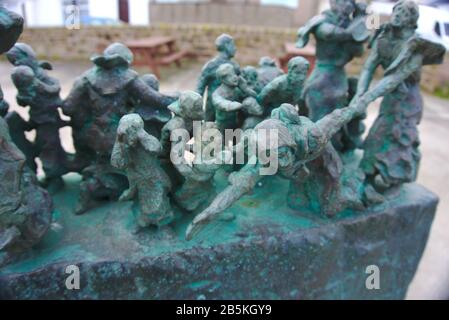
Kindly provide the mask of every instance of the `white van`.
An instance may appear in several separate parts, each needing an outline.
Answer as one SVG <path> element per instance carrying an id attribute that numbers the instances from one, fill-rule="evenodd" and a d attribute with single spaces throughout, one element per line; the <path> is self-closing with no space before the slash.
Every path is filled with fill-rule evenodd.
<path id="1" fill-rule="evenodd" d="M 446 48 L 446 50 L 449 50 L 449 11 L 432 7 L 424 6 L 420 6 L 420 18 L 418 24 L 418 28 L 417 32 L 424 38 L 436 42 L 443 44 Z"/>
<path id="2" fill-rule="evenodd" d="M 446 50 L 449 50 L 449 11 L 428 6 L 420 5 L 420 18 L 418 22 L 418 27 L 417 32 L 424 38 L 435 42 L 440 43 L 446 47 Z M 389 16 L 393 9 L 394 3 L 389 2 L 375 1 L 369 6 L 373 14 L 378 14 L 382 16 Z"/>

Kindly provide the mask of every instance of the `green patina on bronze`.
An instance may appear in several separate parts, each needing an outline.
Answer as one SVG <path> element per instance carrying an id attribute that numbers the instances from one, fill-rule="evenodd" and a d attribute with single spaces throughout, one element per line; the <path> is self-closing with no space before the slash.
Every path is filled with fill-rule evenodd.
<path id="1" fill-rule="evenodd" d="M 277 67 L 276 62 L 275 60 L 269 57 L 262 57 L 259 62 L 259 68 L 257 69 L 259 85 L 263 88 L 264 87 L 273 80 L 284 73 L 281 69 Z"/>
<path id="2" fill-rule="evenodd" d="M 203 137 L 194 137 L 194 121 L 199 125 L 204 118 L 203 105 L 203 98 L 198 93 L 191 91 L 182 92 L 178 101 L 168 107 L 174 113 L 174 117 L 163 127 L 161 140 L 164 150 L 164 160 L 172 165 L 170 172 L 175 181 L 180 181 L 180 184 L 174 188 L 173 199 L 176 204 L 188 212 L 193 212 L 206 206 L 215 195 L 215 187 L 213 181 L 215 173 L 220 167 L 219 165 L 203 163 L 195 163 L 191 159 L 190 164 L 183 156 L 188 151 L 192 156 L 196 148 L 197 144 L 203 145 Z M 176 140 L 171 137 L 179 130 L 183 130 L 184 134 L 182 140 Z M 209 122 L 206 129 L 216 129 L 215 123 Z M 188 146 L 187 143 L 193 136 L 194 140 L 193 145 Z M 182 161 L 171 162 L 170 159 L 174 156 Z"/>
<path id="3" fill-rule="evenodd" d="M 268 118 L 271 114 L 272 110 L 279 107 L 283 103 L 289 103 L 295 106 L 302 106 L 303 89 L 310 66 L 309 62 L 305 59 L 301 57 L 295 57 L 290 60 L 288 64 L 288 74 L 278 76 L 268 83 L 261 91 L 257 98 L 259 102 L 264 108 L 264 115 Z"/>
<path id="4" fill-rule="evenodd" d="M 80 214 L 95 206 L 102 200 L 117 200 L 120 195 L 127 187 L 126 177 L 110 165 L 111 152 L 116 138 L 116 133 L 121 117 L 134 111 L 142 113 L 142 117 L 151 121 L 155 119 L 167 122 L 170 118 L 170 113 L 166 107 L 176 99 L 162 94 L 140 77 L 134 70 L 130 69 L 133 59 L 133 55 L 129 49 L 120 43 L 114 43 L 104 50 L 103 55 L 95 56 L 91 59 L 95 66 L 89 70 L 76 81 L 69 95 L 65 100 L 62 108 L 65 114 L 71 117 L 71 123 L 76 154 L 72 167 L 73 171 L 82 172 L 85 178 L 82 184 L 80 199 L 76 212 Z"/>
<path id="5" fill-rule="evenodd" d="M 173 221 L 174 216 L 170 206 L 170 201 L 168 195 L 171 188 L 170 180 L 168 176 L 162 168 L 158 157 L 162 152 L 162 146 L 156 138 L 148 134 L 144 129 L 144 123 L 141 117 L 137 114 L 129 114 L 122 117 L 118 127 L 117 136 L 112 153 L 111 160 L 111 164 L 118 169 L 125 170 L 129 183 L 129 188 L 120 196 L 119 201 L 125 201 L 134 200 L 137 224 L 139 228 L 145 228 L 151 226 L 161 226 L 169 224 Z"/>
<path id="6" fill-rule="evenodd" d="M 226 129 L 232 130 L 242 127 L 247 128 L 250 126 L 248 122 L 242 124 L 242 119 L 238 116 L 242 114 L 238 111 L 245 111 L 245 114 L 250 122 L 252 117 L 259 117 L 263 115 L 263 110 L 256 100 L 256 92 L 248 86 L 245 79 L 237 74 L 234 67 L 230 64 L 222 64 L 217 70 L 216 74 L 218 81 L 221 84 L 219 86 L 212 95 L 211 103 L 215 112 L 215 122 L 217 125 L 219 131 L 224 135 Z"/>
<path id="7" fill-rule="evenodd" d="M 368 104 L 383 96 L 380 112 L 363 145 L 364 155 L 361 165 L 362 169 L 366 175 L 366 202 L 383 202 L 383 193 L 392 191 L 404 183 L 416 181 L 421 156 L 419 150 L 420 139 L 417 127 L 422 118 L 423 104 L 419 86 L 422 66 L 432 64 L 441 64 L 444 58 L 445 48 L 441 45 L 420 38 L 415 32 L 419 16 L 419 8 L 415 3 L 408 1 L 400 1 L 395 5 L 390 22 L 383 25 L 376 33 L 371 42 L 371 52 L 362 72 L 354 104 L 360 102 Z M 384 78 L 370 90 L 369 86 L 377 66 L 382 66 L 385 71 Z"/>
<path id="8" fill-rule="evenodd" d="M 288 207 L 284 199 L 289 187 L 289 182 L 279 177 L 269 177 L 249 195 L 228 209 L 237 217 L 231 222 L 216 221 L 205 228 L 203 232 L 191 241 L 184 241 L 185 231 L 193 215 L 177 212 L 179 218 L 172 227 L 154 228 L 135 234 L 131 202 L 111 203 L 93 210 L 88 215 L 74 216 L 73 211 L 79 191 L 80 176 L 69 176 L 66 180 L 66 190 L 54 196 L 58 217 L 54 221 L 62 228 L 53 228 L 38 246 L 30 253 L 28 258 L 0 270 L 0 298 L 15 299 L 160 299 L 273 299 L 404 299 L 424 249 L 438 200 L 435 195 L 416 185 L 406 185 L 399 195 L 386 200 L 384 204 L 361 213 L 346 211 L 332 219 L 299 212 Z M 381 290 L 366 290 L 366 267 L 374 263 L 382 270 Z M 64 272 L 68 265 L 76 265 L 80 268 L 81 290 L 67 290 L 64 283 L 69 275 Z M 214 180 L 220 192 L 227 183 L 224 171 L 219 171 Z M 247 206 L 248 201 L 261 203 L 257 210 Z"/>
<path id="9" fill-rule="evenodd" d="M 37 179 L 31 169 L 26 166 L 26 157 L 13 142 L 6 122 L 2 117 L 8 110 L 2 110 L 0 118 L 0 267 L 12 261 L 38 243 L 48 230 L 52 219 L 53 203 L 48 193 L 38 185 Z M 11 48 L 22 32 L 23 18 L 0 7 L 0 53 L 3 53 Z M 8 104 L 1 102 L 2 106 L 7 108 Z"/>
<path id="10" fill-rule="evenodd" d="M 24 43 L 18 43 L 5 54 L 11 64 L 15 66 L 12 72 L 11 78 L 18 91 L 16 99 L 18 104 L 23 107 L 30 106 L 30 119 L 24 123 L 19 119 L 19 115 L 15 113 L 9 114 L 5 118 L 11 128 L 13 141 L 27 155 L 27 162 L 32 170 L 36 173 L 37 166 L 34 161 L 37 157 L 41 160 L 45 174 L 45 186 L 54 193 L 63 187 L 62 175 L 68 172 L 67 156 L 62 147 L 59 135 L 59 129 L 69 124 L 61 120 L 58 110 L 62 105 L 62 101 L 60 97 L 60 82 L 47 74 L 46 70 L 52 70 L 51 63 L 38 61 L 32 48 Z M 36 130 L 36 137 L 32 144 L 24 138 L 24 131 Z"/>
<path id="11" fill-rule="evenodd" d="M 303 48 L 309 41 L 310 35 L 314 35 L 316 42 L 316 65 L 304 88 L 304 102 L 309 112 L 309 116 L 313 121 L 317 121 L 337 108 L 341 108 L 347 106 L 352 97 L 350 93 L 355 91 L 353 81 L 346 76 L 345 66 L 355 58 L 363 55 L 364 43 L 368 38 L 369 33 L 365 26 L 366 8 L 365 3 L 357 3 L 353 0 L 330 0 L 331 9 L 310 20 L 305 26 L 299 29 L 297 46 Z M 337 150 L 342 151 L 352 150 L 360 145 L 360 139 L 364 129 L 360 122 L 360 117 L 352 121 L 346 126 L 333 138 L 334 146 Z"/>
<path id="12" fill-rule="evenodd" d="M 222 34 L 217 38 L 215 43 L 218 53 L 216 57 L 205 64 L 203 68 L 197 84 L 197 91 L 200 95 L 204 95 L 207 89 L 206 111 L 205 120 L 208 121 L 215 121 L 215 110 L 212 103 L 212 96 L 215 91 L 220 85 L 219 81 L 216 74 L 218 68 L 223 64 L 232 64 L 237 74 L 240 74 L 240 65 L 233 59 L 236 53 L 235 43 L 232 37 L 226 34 Z"/>
<path id="13" fill-rule="evenodd" d="M 15 13 L 0 7 L 0 37 L 1 41 L 0 46 L 0 54 L 7 52 L 16 42 L 22 33 L 23 31 L 23 26 L 24 22 L 23 18 Z M 0 117 L 4 117 L 8 111 L 9 105 L 4 99 L 3 92 L 0 86 Z"/>
<path id="14" fill-rule="evenodd" d="M 49 179 L 53 168 L 65 168 L 55 178 L 68 171 L 81 173 L 82 178 L 68 178 L 67 188 L 54 197 L 57 210 L 53 215 L 54 224 L 42 242 L 38 243 L 48 230 L 52 217 L 51 200 L 29 169 L 24 169 L 26 159 L 11 138 L 33 159 L 34 152 L 47 159 L 39 144 L 27 145 L 23 134 L 31 127 L 14 113 L 9 116 L 13 128 L 9 131 L 4 119 L 0 119 L 0 188 L 5 191 L 0 196 L 0 251 L 3 264 L 23 258 L 0 271 L 0 297 L 47 298 L 233 298 L 403 298 L 422 254 L 438 201 L 437 197 L 412 183 L 416 179 L 420 158 L 417 126 L 421 118 L 422 104 L 419 88 L 422 65 L 442 63 L 445 51 L 442 46 L 420 38 L 415 32 L 419 12 L 415 2 L 401 0 L 394 7 L 392 18 L 374 34 L 370 43 L 371 52 L 359 80 L 347 78 L 344 66 L 361 53 L 370 33 L 365 28 L 366 5 L 350 0 L 331 0 L 331 9 L 314 18 L 299 31 L 298 47 L 306 45 L 311 34 L 315 36 L 317 44 L 317 66 L 308 79 L 309 63 L 302 57 L 293 58 L 288 65 L 288 74 L 283 74 L 268 57 L 261 59 L 259 68 L 241 67 L 233 60 L 236 50 L 233 38 L 225 34 L 215 40 L 219 55 L 205 65 L 198 81 L 197 92 L 186 91 L 174 98 L 160 93 L 158 80 L 152 75 L 139 76 L 131 69 L 132 53 L 123 45 L 116 43 L 91 60 L 96 65 L 79 78 L 62 105 L 63 112 L 71 118 L 76 154 L 68 160 L 60 158 L 44 168 Z M 59 103 L 59 86 L 44 71 L 49 65 L 37 62 L 31 50 L 20 43 L 8 55 L 16 66 L 13 79 L 19 91 L 18 103 L 31 106 L 31 122 L 48 129 L 43 136 L 58 129 L 60 119 L 53 110 Z M 227 129 L 245 129 L 242 140 L 200 162 L 188 161 L 186 155 L 209 141 L 203 136 L 194 137 L 194 120 L 202 124 L 202 128 L 223 133 Z M 69 264 L 79 264 L 86 285 L 78 292 L 68 292 L 63 288 L 64 268 Z M 366 291 L 364 268 L 373 262 L 384 268 L 383 289 L 375 293 Z M 370 102 L 383 97 L 380 114 L 365 141 L 361 143 L 362 121 Z M 278 167 L 274 175 L 263 175 L 270 166 L 261 160 L 260 154 L 276 156 Z M 377 66 L 385 68 L 384 77 L 370 89 L 370 84 Z M 239 153 L 246 155 L 244 165 L 226 162 Z M 278 136 L 260 140 L 259 133 L 275 131 Z M 0 16 L 3 25 L 8 26 L 7 15 L 2 9 Z M 2 116 L 6 113 L 7 102 L 0 103 Z M 251 142 L 258 146 L 257 155 L 250 151 Z M 59 140 L 54 140 L 54 151 L 61 151 Z"/>

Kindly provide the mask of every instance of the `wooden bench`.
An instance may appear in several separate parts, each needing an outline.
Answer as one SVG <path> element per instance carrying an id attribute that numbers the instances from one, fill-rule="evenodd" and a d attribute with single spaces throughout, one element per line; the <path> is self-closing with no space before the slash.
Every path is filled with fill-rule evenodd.
<path id="1" fill-rule="evenodd" d="M 176 40 L 171 37 L 162 37 L 155 37 L 132 40 L 125 43 L 125 45 L 134 53 L 134 65 L 141 66 L 149 66 L 154 74 L 159 78 L 160 76 L 159 67 L 162 66 L 174 63 L 179 67 L 182 59 L 188 56 L 195 56 L 187 50 L 177 50 L 176 45 Z"/>
<path id="2" fill-rule="evenodd" d="M 159 60 L 161 65 L 168 65 L 172 63 L 176 63 L 178 67 L 179 65 L 180 67 L 180 61 L 185 57 L 189 56 L 189 51 L 187 50 L 181 50 L 179 51 L 163 57 Z"/>

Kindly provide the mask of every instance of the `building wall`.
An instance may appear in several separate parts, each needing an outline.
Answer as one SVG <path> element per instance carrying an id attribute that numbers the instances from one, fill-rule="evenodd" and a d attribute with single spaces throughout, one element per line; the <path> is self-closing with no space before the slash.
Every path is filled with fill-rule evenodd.
<path id="1" fill-rule="evenodd" d="M 111 19 L 118 20 L 119 13 L 118 8 L 118 1 L 116 0 L 90 0 L 89 3 L 89 15 L 93 17 L 109 18 Z"/>
<path id="2" fill-rule="evenodd" d="M 40 58 L 45 59 L 87 60 L 100 49 L 115 41 L 124 42 L 133 39 L 155 36 L 172 36 L 176 38 L 178 47 L 188 49 L 202 56 L 211 56 L 215 54 L 215 40 L 220 34 L 225 33 L 231 34 L 234 38 L 238 49 L 237 58 L 243 63 L 256 63 L 261 56 L 268 55 L 275 58 L 284 54 L 284 42 L 295 41 L 296 29 L 254 27 L 247 27 L 223 25 L 174 25 L 162 24 L 150 26 L 100 26 L 90 27 L 82 26 L 80 30 L 69 30 L 65 28 L 27 28 L 22 35 L 20 41 L 28 43 L 33 47 Z"/>
<path id="3" fill-rule="evenodd" d="M 119 20 L 119 11 L 118 0 L 89 0 L 89 8 L 90 16 L 95 17 L 100 17 L 109 18 L 115 20 Z M 149 4 L 150 0 L 128 0 L 129 6 L 129 24 L 134 25 L 147 25 L 150 23 L 149 18 L 150 18 L 149 11 Z"/>
<path id="4" fill-rule="evenodd" d="M 293 8 L 284 6 L 268 5 L 260 5 L 260 0 L 249 1 L 245 2 L 240 0 L 192 1 L 185 0 L 174 3 L 155 2 L 151 3 L 150 7 L 151 23 L 202 23 L 229 24 L 276 27 L 292 27 L 296 28 L 304 24 L 312 17 L 319 13 L 322 6 L 327 4 L 330 0 L 297 0 L 297 7 Z"/>
<path id="5" fill-rule="evenodd" d="M 151 2 L 148 0 L 129 0 L 130 18 L 130 24 L 135 25 L 148 25 L 150 22 L 149 3 Z"/>
<path id="6" fill-rule="evenodd" d="M 60 26 L 64 25 L 63 11 L 62 0 L 35 0 L 33 1 L 24 1 L 26 14 L 25 18 L 27 26 L 34 27 L 34 26 L 45 27 L 56 26 Z"/>
<path id="7" fill-rule="evenodd" d="M 296 27 L 295 15 L 296 13 L 294 9 L 282 6 L 277 6 L 246 4 L 241 2 L 223 3 L 208 2 L 200 3 L 181 2 L 179 3 L 151 3 L 150 8 L 150 19 L 151 23 L 177 23 L 181 24 L 186 23 L 215 24 L 238 25 L 277 27 Z"/>
<path id="8" fill-rule="evenodd" d="M 295 23 L 297 27 L 299 27 L 303 25 L 312 17 L 319 13 L 319 10 L 321 1 L 319 0 L 298 0 L 298 3 L 295 16 Z"/>
<path id="9" fill-rule="evenodd" d="M 0 4 L 5 5 L 10 10 L 24 16 L 27 25 L 31 27 L 40 27 L 65 26 L 64 15 L 64 0 L 20 0 L 14 1 L 0 0 Z M 88 0 L 88 15 L 94 17 L 108 18 L 115 20 L 119 20 L 118 0 Z M 130 25 L 149 25 L 149 4 L 150 0 L 129 0 Z"/>
<path id="10" fill-rule="evenodd" d="M 150 5 L 151 0 L 129 0 L 130 25 L 147 25 L 151 22 L 156 23 L 215 23 L 245 25 L 256 25 L 280 27 L 297 27 L 303 24 L 311 17 L 317 13 L 319 5 L 324 0 L 298 0 L 298 9 L 281 6 L 260 5 L 260 0 L 218 0 L 192 1 L 184 0 L 186 6 L 181 3 L 159 3 L 155 2 Z M 3 0 L 7 5 L 9 9 L 24 15 L 21 4 L 24 3 L 25 11 L 25 19 L 30 27 L 64 26 L 63 0 L 19 0 L 15 1 Z M 90 16 L 108 18 L 115 20 L 119 20 L 118 0 L 88 0 L 88 10 Z"/>

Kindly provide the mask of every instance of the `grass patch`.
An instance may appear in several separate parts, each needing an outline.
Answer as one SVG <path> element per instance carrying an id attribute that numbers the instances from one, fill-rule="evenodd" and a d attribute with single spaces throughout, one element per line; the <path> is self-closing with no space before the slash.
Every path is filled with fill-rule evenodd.
<path id="1" fill-rule="evenodd" d="M 434 91 L 434 95 L 441 98 L 445 99 L 449 99 L 449 84 L 446 84 L 445 86 L 439 87 Z"/>

